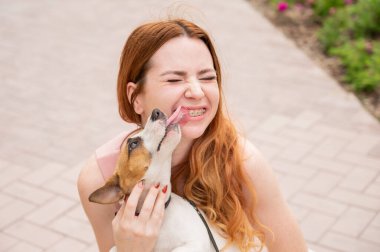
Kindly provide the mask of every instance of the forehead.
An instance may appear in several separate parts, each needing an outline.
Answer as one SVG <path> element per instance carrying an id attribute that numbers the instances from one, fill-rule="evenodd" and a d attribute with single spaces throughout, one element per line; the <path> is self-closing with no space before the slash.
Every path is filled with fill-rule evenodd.
<path id="1" fill-rule="evenodd" d="M 174 38 L 166 42 L 152 57 L 149 62 L 150 68 L 151 70 L 160 71 L 158 72 L 169 70 L 193 70 L 197 71 L 206 68 L 213 68 L 213 60 L 210 51 L 202 40 L 195 38 L 191 38 L 184 36 Z"/>

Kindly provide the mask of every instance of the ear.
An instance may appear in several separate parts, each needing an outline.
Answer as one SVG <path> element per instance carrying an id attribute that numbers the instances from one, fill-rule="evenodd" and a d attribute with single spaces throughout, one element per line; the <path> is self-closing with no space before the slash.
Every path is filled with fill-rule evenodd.
<path id="1" fill-rule="evenodd" d="M 142 99 L 140 95 L 137 95 L 135 98 L 133 105 L 135 112 L 140 115 L 142 114 L 144 110 L 143 109 L 143 104 Z M 137 88 L 137 86 L 138 84 L 131 82 L 130 81 L 127 85 L 127 93 L 129 102 L 131 103 L 132 99 L 132 94 Z"/>
<path id="2" fill-rule="evenodd" d="M 119 177 L 116 173 L 108 180 L 104 186 L 98 189 L 92 193 L 89 197 L 89 201 L 91 202 L 103 204 L 109 204 L 118 202 L 119 200 L 123 198 L 125 194 L 124 193 L 121 189 L 119 185 Z"/>

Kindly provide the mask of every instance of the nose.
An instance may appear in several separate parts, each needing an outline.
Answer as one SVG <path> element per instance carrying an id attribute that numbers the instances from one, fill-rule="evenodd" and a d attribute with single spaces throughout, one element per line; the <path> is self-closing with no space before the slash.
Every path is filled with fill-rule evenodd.
<path id="1" fill-rule="evenodd" d="M 204 95 L 203 88 L 202 90 L 201 83 L 197 80 L 193 80 L 189 82 L 189 86 L 185 93 L 185 97 L 190 98 L 199 99 L 203 97 Z"/>
<path id="2" fill-rule="evenodd" d="M 162 112 L 158 109 L 154 109 L 152 112 L 151 116 L 151 120 L 153 121 L 157 121 L 156 120 L 165 118 L 165 116 L 163 112 Z"/>

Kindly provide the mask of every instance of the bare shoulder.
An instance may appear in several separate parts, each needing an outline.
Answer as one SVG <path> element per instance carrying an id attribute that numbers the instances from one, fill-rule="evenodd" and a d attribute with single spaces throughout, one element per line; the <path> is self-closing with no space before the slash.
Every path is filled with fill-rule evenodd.
<path id="1" fill-rule="evenodd" d="M 92 155 L 88 160 L 81 170 L 77 182 L 77 186 L 82 206 L 92 226 L 100 251 L 108 251 L 113 244 L 112 227 L 112 221 L 114 217 L 114 210 L 115 210 L 113 205 L 102 205 L 90 202 L 89 202 L 88 198 L 91 193 L 100 187 L 104 185 L 104 180 L 101 172 L 98 165 L 95 155 Z"/>
<path id="2" fill-rule="evenodd" d="M 272 239 L 272 235 L 269 231 L 267 234 L 269 251 L 307 251 L 305 242 L 300 229 L 285 200 L 282 195 L 277 178 L 265 157 L 257 147 L 248 140 L 240 137 L 239 141 L 242 149 L 243 159 L 243 165 L 255 189 L 257 198 L 257 203 L 255 213 L 259 220 L 272 231 L 274 235 L 274 239 Z"/>
<path id="3" fill-rule="evenodd" d="M 239 136 L 239 143 L 241 147 L 242 154 L 244 167 L 250 178 L 256 186 L 260 184 L 266 184 L 270 182 L 277 184 L 277 180 L 275 175 L 273 171 L 268 162 L 262 153 L 252 142 L 245 138 Z M 260 187 L 263 189 L 267 188 L 265 185 L 264 188 Z"/>

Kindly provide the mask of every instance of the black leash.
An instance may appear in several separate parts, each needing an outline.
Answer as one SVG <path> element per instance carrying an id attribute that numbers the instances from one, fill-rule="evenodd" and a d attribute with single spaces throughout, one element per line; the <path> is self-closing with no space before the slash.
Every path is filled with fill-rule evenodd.
<path id="1" fill-rule="evenodd" d="M 196 211 L 200 217 L 206 228 L 210 239 L 216 252 L 219 252 L 219 250 L 215 240 L 207 223 L 205 219 L 202 214 L 196 206 L 195 203 L 190 200 L 186 199 L 193 207 Z"/>

